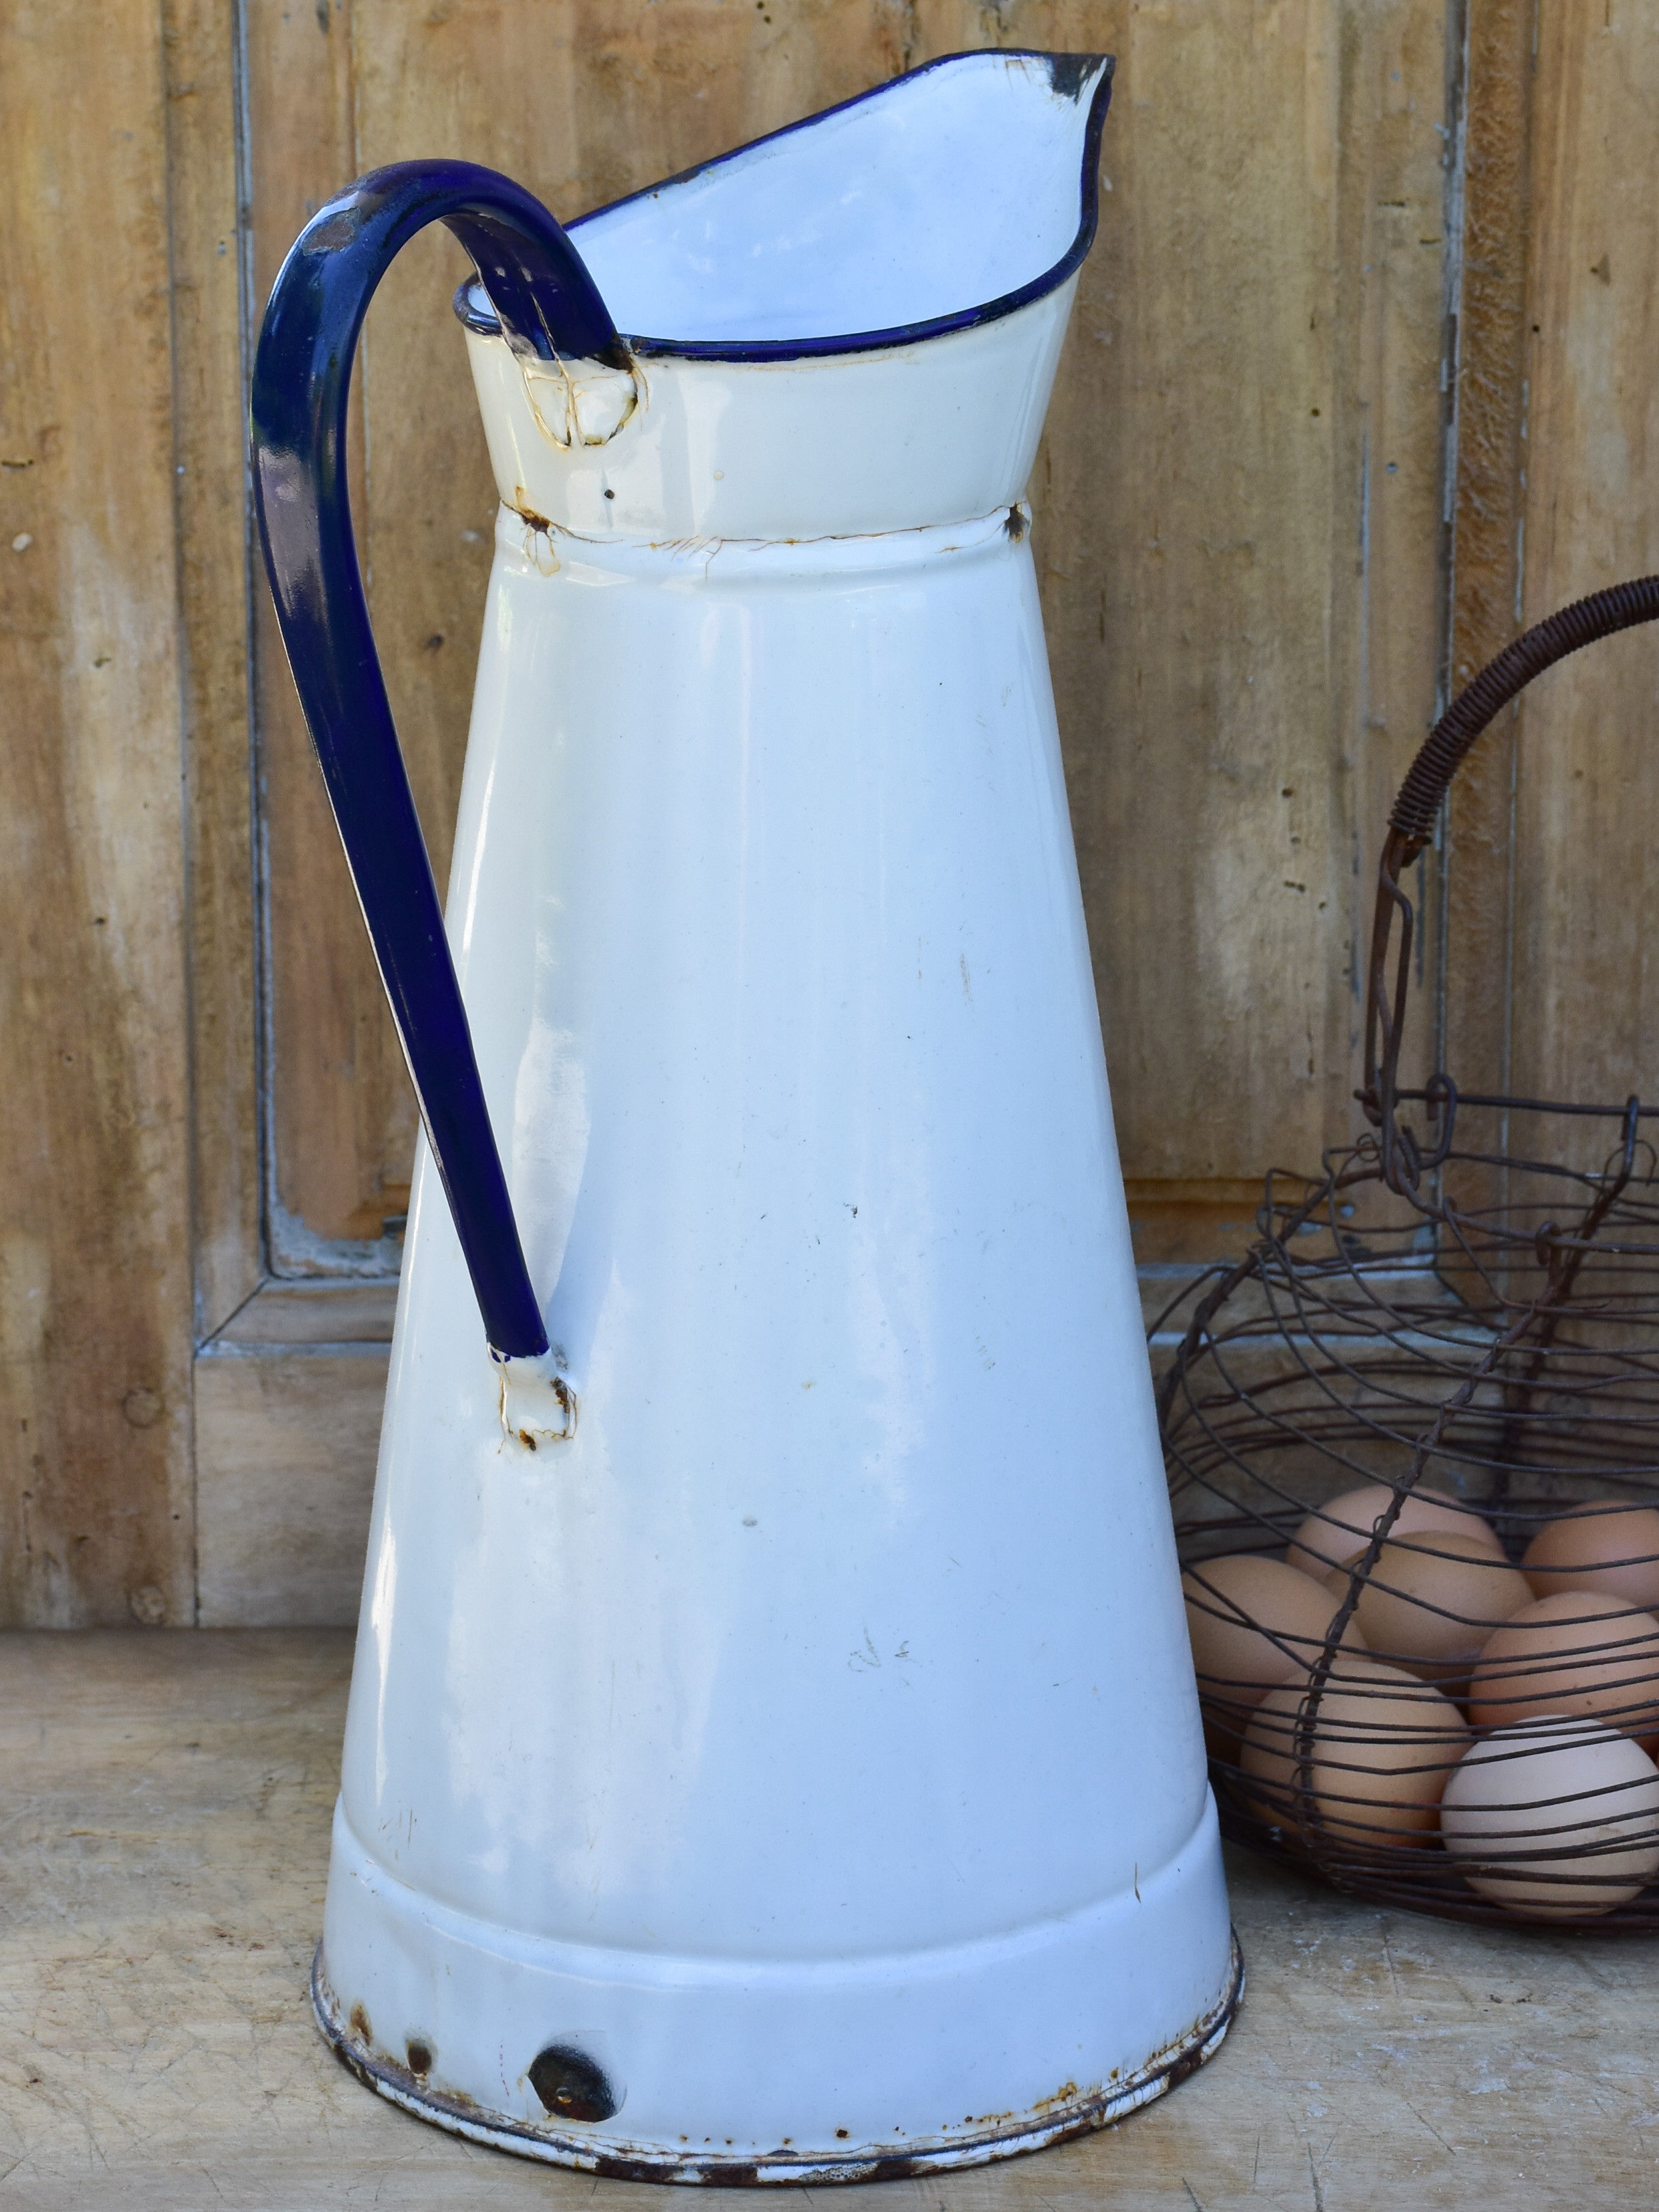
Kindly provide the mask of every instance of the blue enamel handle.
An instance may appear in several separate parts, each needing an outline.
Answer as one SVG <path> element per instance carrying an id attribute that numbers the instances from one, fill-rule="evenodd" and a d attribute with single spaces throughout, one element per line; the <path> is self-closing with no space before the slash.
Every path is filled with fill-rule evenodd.
<path id="1" fill-rule="evenodd" d="M 580 257 L 551 214 L 507 178 L 467 163 L 434 161 L 397 164 L 366 175 L 319 210 L 284 260 L 266 311 L 255 360 L 251 407 L 255 501 L 265 562 L 282 635 L 492 1350 L 504 1358 L 546 1352 L 548 1338 L 526 1264 L 444 928 L 440 902 L 376 655 L 349 518 L 345 455 L 349 386 L 357 335 L 376 285 L 402 246 L 431 222 L 443 221 L 469 252 L 514 350 L 628 366 L 628 354 Z"/>

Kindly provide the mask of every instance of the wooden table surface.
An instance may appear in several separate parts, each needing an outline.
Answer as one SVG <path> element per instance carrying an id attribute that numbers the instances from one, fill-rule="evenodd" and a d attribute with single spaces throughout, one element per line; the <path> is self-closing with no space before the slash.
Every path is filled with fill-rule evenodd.
<path id="1" fill-rule="evenodd" d="M 453 2139 L 378 2100 L 343 2071 L 312 2027 L 305 1984 L 319 1917 L 351 1643 L 336 1632 L 135 1632 L 0 1637 L 0 2207 L 318 2212 L 323 2208 L 613 2207 L 659 2212 L 665 2192 L 532 2166 Z M 1250 1978 L 1243 2013 L 1217 2059 L 1172 2095 L 1103 2134 L 996 2167 L 843 2192 L 888 2212 L 1070 2212 L 1084 2206 L 1386 2212 L 1386 2208 L 1659 2206 L 1656 1953 L 1651 1940 L 1474 1929 L 1358 1905 L 1237 1853 L 1231 1863 L 1234 1909 Z M 752 2192 L 700 2192 L 700 2208 L 754 2203 Z"/>

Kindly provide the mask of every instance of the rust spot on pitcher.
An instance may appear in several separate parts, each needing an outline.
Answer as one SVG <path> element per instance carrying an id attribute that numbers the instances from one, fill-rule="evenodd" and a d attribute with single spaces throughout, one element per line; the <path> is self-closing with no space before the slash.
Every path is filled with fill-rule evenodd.
<path id="1" fill-rule="evenodd" d="M 471 2096 L 453 2088 L 434 2087 L 415 2063 L 433 2054 L 423 2035 L 410 2034 L 407 2066 L 368 2046 L 369 2023 L 363 2006 L 355 2004 L 349 2015 L 349 2037 L 323 1990 L 320 1960 L 313 1964 L 313 2002 L 339 2059 L 366 2085 L 408 2101 L 429 2118 L 463 2123 L 505 2147 L 547 2145 L 552 2130 L 562 2130 L 565 2123 L 576 2123 L 572 2132 L 555 2132 L 558 2158 L 603 2179 L 659 2182 L 670 2180 L 743 2189 L 780 2181 L 878 2182 L 931 2177 L 988 2155 L 1054 2142 L 1111 2124 L 1184 2081 L 1215 2051 L 1243 1996 L 1243 1964 L 1234 1942 L 1231 1976 L 1220 2000 L 1125 2079 L 1117 2068 L 1103 2081 L 1084 2087 L 1070 2079 L 1021 2111 L 963 2116 L 965 2139 L 947 2130 L 915 2151 L 859 2147 L 846 2126 L 834 2130 L 838 2147 L 830 2153 L 805 2154 L 786 2140 L 776 2152 L 733 2156 L 708 2144 L 669 2157 L 626 2144 L 583 2143 L 581 2127 L 610 2118 L 621 2107 L 606 2075 L 593 2058 L 573 2045 L 549 2045 L 533 2060 L 526 2075 L 544 2108 L 548 2119 L 526 2122 L 480 2106 Z"/>
<path id="2" fill-rule="evenodd" d="M 535 1452 L 544 1442 L 568 1441 L 575 1436 L 579 1413 L 576 1392 L 568 1380 L 550 1365 L 562 1355 L 552 1351 L 538 1358 L 505 1359 L 492 1352 L 498 1375 L 499 1411 L 504 1440 Z"/>
<path id="3" fill-rule="evenodd" d="M 538 428 L 553 446 L 563 451 L 603 447 L 618 435 L 647 400 L 644 380 L 626 343 L 619 340 L 610 359 L 569 362 L 556 356 L 550 362 L 521 352 L 518 356 L 525 394 Z"/>
<path id="4" fill-rule="evenodd" d="M 527 2069 L 530 2083 L 550 2118 L 584 2123 L 599 2122 L 612 2117 L 620 2103 L 603 2069 L 589 2055 L 571 2045 L 554 2044 L 539 2051 Z"/>
<path id="5" fill-rule="evenodd" d="M 555 526 L 550 519 L 530 506 L 525 486 L 516 485 L 512 507 L 524 525 L 523 550 L 526 557 L 544 577 L 556 574 L 561 565 L 554 545 Z"/>

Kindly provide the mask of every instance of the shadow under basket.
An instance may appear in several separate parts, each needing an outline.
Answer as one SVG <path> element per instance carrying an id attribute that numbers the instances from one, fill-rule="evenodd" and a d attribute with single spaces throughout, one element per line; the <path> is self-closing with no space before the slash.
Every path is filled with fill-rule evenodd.
<path id="1" fill-rule="evenodd" d="M 1381 865 L 1369 973 L 1364 1135 L 1312 1178 L 1269 1176 L 1256 1242 L 1239 1262 L 1193 1283 L 1155 1327 L 1186 1332 L 1159 1390 L 1159 1413 L 1216 1793 L 1225 1833 L 1267 1854 L 1316 1869 L 1345 1892 L 1447 1917 L 1620 1929 L 1659 1926 L 1659 1103 L 1588 1104 L 1461 1093 L 1445 1073 L 1413 1091 L 1397 1083 L 1414 919 L 1400 878 L 1426 842 L 1456 766 L 1502 707 L 1553 661 L 1616 630 L 1659 617 L 1659 577 L 1578 601 L 1518 639 L 1461 694 L 1425 743 L 1396 799 Z"/>

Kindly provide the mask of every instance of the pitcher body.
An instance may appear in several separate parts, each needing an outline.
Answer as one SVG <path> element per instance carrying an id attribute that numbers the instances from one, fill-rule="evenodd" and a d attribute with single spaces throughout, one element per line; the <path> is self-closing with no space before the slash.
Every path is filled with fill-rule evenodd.
<path id="1" fill-rule="evenodd" d="M 446 918 L 447 940 L 543 1346 L 486 1342 L 460 1164 L 431 1112 L 416 1173 L 315 1998 L 326 2031 L 374 2087 L 465 2134 L 605 2172 L 711 2181 L 872 2178 L 1026 2148 L 1143 2102 L 1219 2039 L 1237 1989 L 1024 501 L 1074 281 L 1051 257 L 1000 312 L 851 344 L 797 331 L 533 358 L 478 284 L 460 299 L 501 506 Z M 625 330 L 646 327 L 651 256 L 732 237 L 722 166 L 572 228 L 586 265 Z M 960 58 L 981 95 L 1068 104 L 1071 222 L 1104 96 L 1103 67 L 999 55 Z M 805 315 L 775 271 L 768 313 Z"/>

